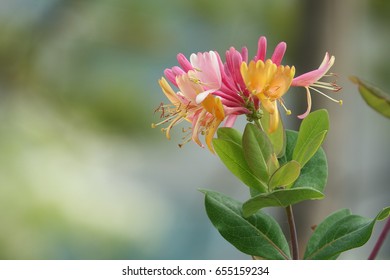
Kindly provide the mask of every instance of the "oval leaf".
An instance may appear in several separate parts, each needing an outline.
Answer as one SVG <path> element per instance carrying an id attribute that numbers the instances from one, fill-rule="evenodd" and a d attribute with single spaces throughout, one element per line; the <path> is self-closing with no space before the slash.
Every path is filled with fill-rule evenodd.
<path id="1" fill-rule="evenodd" d="M 390 213 L 390 208 L 388 207 L 380 212 L 374 219 L 371 219 L 352 214 L 345 215 L 339 219 L 326 225 L 326 228 L 321 226 L 321 231 L 312 243 L 309 249 L 309 252 L 305 253 L 304 259 L 322 259 L 320 260 L 333 259 L 337 255 L 345 251 L 362 246 L 368 241 L 372 233 L 373 228 L 377 220 L 387 217 Z M 327 219 L 325 219 L 324 223 L 328 223 Z M 317 228 L 313 235 L 317 233 Z"/>
<path id="2" fill-rule="evenodd" d="M 222 161 L 229 170 L 245 184 L 250 187 L 255 189 L 262 193 L 267 191 L 267 187 L 265 183 L 259 180 L 257 176 L 251 171 L 246 162 L 243 154 L 242 147 L 233 141 L 221 139 L 213 139 L 213 145 L 216 152 Z"/>
<path id="3" fill-rule="evenodd" d="M 325 218 L 316 228 L 314 232 L 310 238 L 307 244 L 304 256 L 304 259 L 311 255 L 316 251 L 319 246 L 320 241 L 325 237 L 328 230 L 330 228 L 337 222 L 343 218 L 347 216 L 351 215 L 351 211 L 348 209 L 342 209 Z"/>
<path id="4" fill-rule="evenodd" d="M 385 219 L 389 217 L 390 215 L 390 206 L 385 208 L 377 215 L 377 220 L 379 220 L 380 221 Z"/>
<path id="5" fill-rule="evenodd" d="M 273 173 L 269 181 L 268 185 L 271 190 L 275 188 L 280 186 L 284 187 L 289 185 L 293 183 L 299 176 L 301 167 L 299 163 L 298 162 L 293 160 L 294 161 L 290 161 L 283 165 Z"/>
<path id="6" fill-rule="evenodd" d="M 370 84 L 359 79 L 358 77 L 353 76 L 349 78 L 353 82 L 358 85 L 358 89 L 362 97 L 369 106 L 379 113 L 388 118 L 390 118 L 390 94 L 386 93 L 380 89 Z"/>
<path id="7" fill-rule="evenodd" d="M 236 201 L 231 198 L 217 192 L 206 190 L 201 190 L 205 195 L 205 204 L 208 217 L 223 237 L 240 251 L 246 254 L 259 257 L 263 259 L 291 259 L 289 251 L 289 246 L 285 237 L 278 223 L 270 216 L 264 213 L 258 213 L 247 219 L 243 217 L 241 212 L 242 204 Z"/>
<path id="8" fill-rule="evenodd" d="M 305 165 L 300 171 L 300 175 L 291 188 L 312 188 L 317 190 L 323 192 L 327 182 L 328 172 L 327 162 L 325 153 L 322 148 L 319 148 L 317 152 L 314 155 Z M 286 152 L 285 157 L 280 159 L 280 164 L 292 160 L 293 151 L 297 141 L 298 136 L 297 132 L 286 130 Z"/>
<path id="9" fill-rule="evenodd" d="M 300 163 L 302 167 L 306 164 L 319 148 L 325 138 L 326 134 L 329 129 L 329 123 L 328 112 L 323 109 L 322 110 L 318 110 L 311 113 L 302 121 L 299 131 L 298 138 L 296 145 L 294 149 L 292 158 Z"/>
<path id="10" fill-rule="evenodd" d="M 232 128 L 226 127 L 222 127 L 218 129 L 217 132 L 218 139 L 229 140 L 241 146 L 242 144 L 242 134 L 237 130 Z"/>
<path id="11" fill-rule="evenodd" d="M 286 189 L 276 190 L 270 193 L 266 193 L 255 196 L 250 199 L 243 204 L 243 211 L 244 217 L 248 217 L 256 212 L 261 209 L 267 207 L 285 207 L 307 200 L 321 199 L 324 198 L 324 194 L 317 190 L 310 188 L 296 188 L 294 189 Z"/>

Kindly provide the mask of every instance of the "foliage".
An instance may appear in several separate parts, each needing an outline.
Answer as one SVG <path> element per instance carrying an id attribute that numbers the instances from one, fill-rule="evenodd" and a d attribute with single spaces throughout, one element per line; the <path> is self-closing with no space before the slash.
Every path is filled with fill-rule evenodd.
<path id="1" fill-rule="evenodd" d="M 351 81 L 358 85 L 358 89 L 362 97 L 369 106 L 376 111 L 386 117 L 390 119 L 390 96 L 389 94 L 374 86 L 367 82 L 363 81 L 355 76 L 350 77 Z"/>
<path id="2" fill-rule="evenodd" d="M 218 137 L 213 141 L 216 152 L 227 168 L 251 189 L 251 198 L 242 203 L 220 193 L 208 190 L 201 190 L 205 195 L 205 204 L 207 213 L 210 220 L 224 238 L 242 252 L 263 259 L 291 259 L 292 254 L 288 248 L 287 240 L 277 222 L 270 216 L 264 213 L 261 209 L 268 207 L 280 207 L 287 208 L 302 201 L 323 199 L 328 172 L 326 156 L 321 146 L 329 129 L 329 118 L 326 110 L 319 110 L 309 114 L 303 121 L 298 132 L 288 130 L 278 131 L 272 138 L 259 126 L 249 123 L 245 127 L 243 134 L 233 128 L 220 128 L 217 133 Z M 342 252 L 364 245 L 369 239 L 376 221 L 386 219 L 390 214 L 390 206 L 380 211 L 375 218 L 371 219 L 351 214 L 350 210 L 345 209 L 337 211 L 326 218 L 318 225 L 308 243 L 304 255 L 303 259 L 336 259 Z"/>

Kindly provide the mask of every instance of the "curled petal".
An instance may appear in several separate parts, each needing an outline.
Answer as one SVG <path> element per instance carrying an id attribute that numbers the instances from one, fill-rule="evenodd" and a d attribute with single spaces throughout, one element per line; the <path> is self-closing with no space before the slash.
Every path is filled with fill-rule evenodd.
<path id="1" fill-rule="evenodd" d="M 210 151 L 214 154 L 215 154 L 215 152 L 212 144 L 212 140 L 215 133 L 222 120 L 215 118 L 210 125 L 207 132 L 205 137 L 205 141 Z"/>
<path id="2" fill-rule="evenodd" d="M 208 97 L 211 92 L 213 92 L 213 90 L 206 90 L 208 91 L 204 91 L 200 93 L 196 96 L 196 104 L 200 104 L 201 103 Z"/>
<path id="3" fill-rule="evenodd" d="M 330 57 L 328 53 L 326 53 L 324 58 L 321 64 L 318 69 L 311 71 L 294 78 L 291 85 L 294 86 L 299 86 L 306 87 L 311 85 L 320 79 L 327 73 L 334 63 L 335 57 L 333 56 Z"/>
<path id="4" fill-rule="evenodd" d="M 158 81 L 162 90 L 166 96 L 170 101 L 170 102 L 176 106 L 179 106 L 180 102 L 181 103 L 179 98 L 177 94 L 176 94 L 168 83 L 164 78 L 162 78 Z"/>
<path id="5" fill-rule="evenodd" d="M 307 100 L 308 106 L 306 112 L 298 116 L 299 119 L 303 119 L 310 113 L 311 109 L 312 102 L 311 97 L 310 91 L 308 87 L 306 87 L 307 95 Z"/>
<path id="6" fill-rule="evenodd" d="M 201 147 L 204 147 L 200 140 L 199 141 L 199 136 L 201 124 L 201 122 L 206 112 L 207 111 L 203 110 L 200 112 L 195 114 L 193 119 L 192 120 L 192 140 L 196 143 Z"/>

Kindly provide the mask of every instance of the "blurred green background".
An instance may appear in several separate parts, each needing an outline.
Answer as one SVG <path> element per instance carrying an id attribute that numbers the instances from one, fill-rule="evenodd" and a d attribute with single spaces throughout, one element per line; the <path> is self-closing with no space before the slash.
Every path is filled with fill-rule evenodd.
<path id="1" fill-rule="evenodd" d="M 205 213 L 202 195 L 197 188 L 210 188 L 243 200 L 248 196 L 248 190 L 226 170 L 217 157 L 193 143 L 177 148 L 181 137 L 179 128 L 169 142 L 158 129 L 151 129 L 150 124 L 159 120 L 153 112 L 161 101 L 167 102 L 157 83 L 165 68 L 176 65 L 176 54 L 181 52 L 188 56 L 193 52 L 215 50 L 223 54 L 231 46 L 248 46 L 251 58 L 255 53 L 259 36 L 266 35 L 269 43 L 268 52 L 280 41 L 287 41 L 288 49 L 283 63 L 295 66 L 298 74 L 318 67 L 326 50 L 337 57 L 333 72 L 339 73 L 338 83 L 344 88 L 339 97 L 344 100 L 343 108 L 322 97 L 313 97 L 314 109 L 324 107 L 330 111 L 331 129 L 325 144 L 330 169 L 326 197 L 323 201 L 301 203 L 295 207 L 301 243 L 306 242 L 311 232 L 310 227 L 340 208 L 351 208 L 354 213 L 371 217 L 390 203 L 389 142 L 390 122 L 366 106 L 354 86 L 348 80 L 349 74 L 362 77 L 390 91 L 390 59 L 389 52 L 390 2 L 381 0 L 280 1 L 132 0 L 82 0 L 1 0 L 0 8 L 0 259 L 248 259 L 224 240 L 212 226 Z M 284 119 L 288 128 L 297 128 L 299 124 L 294 116 L 305 111 L 306 101 L 304 90 L 291 90 L 285 100 L 294 115 Z M 365 259 L 374 245 L 373 240 L 364 246 L 341 256 L 346 259 Z M 387 239 L 378 258 L 390 259 L 390 243 Z M 281 222 L 285 227 L 284 217 L 276 209 L 269 209 Z M 377 237 L 384 222 L 377 224 L 373 235 Z M 239 129 L 245 123 L 243 119 L 236 124 Z"/>

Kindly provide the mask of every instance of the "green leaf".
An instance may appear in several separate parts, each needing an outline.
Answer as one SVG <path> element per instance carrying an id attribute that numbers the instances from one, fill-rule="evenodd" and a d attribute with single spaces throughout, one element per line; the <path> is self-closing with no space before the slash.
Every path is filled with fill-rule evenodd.
<path id="1" fill-rule="evenodd" d="M 280 122 L 277 129 L 273 133 L 269 133 L 269 114 L 267 110 L 265 110 L 261 105 L 261 108 L 263 112 L 262 118 L 260 120 L 262 126 L 267 134 L 272 145 L 275 153 L 277 157 L 281 157 L 284 155 L 285 151 L 286 144 L 286 140 L 285 132 L 282 120 L 280 117 Z"/>
<path id="2" fill-rule="evenodd" d="M 377 220 L 381 221 L 389 217 L 390 215 L 390 206 L 385 208 L 377 215 Z"/>
<path id="3" fill-rule="evenodd" d="M 351 211 L 348 209 L 342 209 L 325 218 L 315 229 L 314 233 L 313 234 L 309 240 L 306 247 L 304 258 L 314 253 L 316 250 L 321 239 L 325 237 L 328 230 L 330 228 L 337 222 L 343 218 L 347 216 L 351 215 Z"/>
<path id="4" fill-rule="evenodd" d="M 310 260 L 319 259 L 333 259 L 342 252 L 364 245 L 369 239 L 376 221 L 386 218 L 390 215 L 390 207 L 386 207 L 373 219 L 366 218 L 357 215 L 353 215 L 347 210 L 341 210 L 331 215 L 322 222 L 313 233 L 313 237 L 309 241 L 307 249 L 304 255 L 304 259 Z"/>
<path id="5" fill-rule="evenodd" d="M 317 190 L 323 192 L 327 182 L 328 172 L 327 162 L 325 153 L 322 148 L 319 148 L 317 152 L 314 155 L 305 165 L 301 170 L 300 175 L 291 188 L 312 188 Z M 293 156 L 293 152 L 298 138 L 298 132 L 286 130 L 286 153 L 284 157 L 279 160 L 282 165 L 284 162 L 291 161 Z"/>
<path id="6" fill-rule="evenodd" d="M 241 146 L 242 146 L 242 134 L 237 130 L 232 128 L 226 127 L 222 127 L 218 129 L 217 132 L 218 139 L 229 140 Z"/>
<path id="7" fill-rule="evenodd" d="M 205 195 L 205 204 L 207 214 L 212 223 L 217 229 L 223 237 L 240 251 L 246 254 L 259 257 L 265 259 L 291 259 L 289 251 L 289 246 L 285 237 L 278 223 L 270 216 L 264 213 L 258 213 L 247 219 L 243 217 L 241 212 L 242 204 L 236 201 L 231 198 L 217 192 L 206 190 L 201 190 Z"/>
<path id="8" fill-rule="evenodd" d="M 295 204 L 305 200 L 314 199 L 322 199 L 324 196 L 323 191 L 326 185 L 328 172 L 327 163 L 325 154 L 322 148 L 319 148 L 317 152 L 313 156 L 300 171 L 300 174 L 297 180 L 295 181 L 290 189 L 280 190 L 276 190 L 270 193 L 266 193 L 256 194 L 255 192 L 251 193 L 252 199 L 251 199 L 244 203 L 243 210 L 246 217 L 265 207 L 273 207 L 278 206 L 285 207 L 291 204 Z M 292 160 L 292 155 L 298 136 L 298 132 L 286 130 L 286 152 L 284 157 L 280 159 L 280 164 L 282 165 Z"/>
<path id="9" fill-rule="evenodd" d="M 235 142 L 229 140 L 221 139 L 213 139 L 213 145 L 216 152 L 222 161 L 228 169 L 246 185 L 259 191 L 260 192 L 267 192 L 267 186 L 264 182 L 260 181 L 258 177 L 252 172 L 248 166 L 244 157 L 243 151 L 241 146 Z"/>
<path id="10" fill-rule="evenodd" d="M 296 161 L 290 161 L 283 165 L 273 173 L 269 181 L 268 185 L 271 190 L 275 188 L 276 187 L 281 187 L 279 186 L 285 187 L 293 183 L 299 176 L 301 167 L 299 163 Z"/>
<path id="11" fill-rule="evenodd" d="M 259 195 L 253 197 L 244 203 L 242 211 L 244 216 L 247 217 L 255 213 L 259 210 L 266 207 L 285 207 L 307 200 L 321 199 L 324 198 L 324 194 L 319 191 L 315 189 L 309 188 L 297 188 L 293 189 L 282 189 L 276 190 L 270 193 L 259 194 Z"/>
<path id="12" fill-rule="evenodd" d="M 307 163 L 320 147 L 329 129 L 329 121 L 328 114 L 326 110 L 322 109 L 323 110 L 318 110 L 311 113 L 302 121 L 299 131 L 298 138 L 293 154 L 293 159 L 299 162 L 302 167 Z"/>
<path id="13" fill-rule="evenodd" d="M 264 132 L 253 124 L 248 123 L 245 128 L 242 139 L 242 144 L 244 156 L 247 163 L 252 172 L 263 182 L 268 182 L 270 176 L 271 170 L 278 168 L 276 167 L 272 158 L 272 156 L 276 157 L 273 152 L 273 148 L 265 132 Z"/>
<path id="14" fill-rule="evenodd" d="M 390 95 L 387 93 L 367 82 L 362 81 L 362 80 L 355 76 L 349 77 L 352 82 L 358 85 L 358 89 L 362 97 L 369 106 L 379 113 L 388 118 L 390 118 Z"/>

